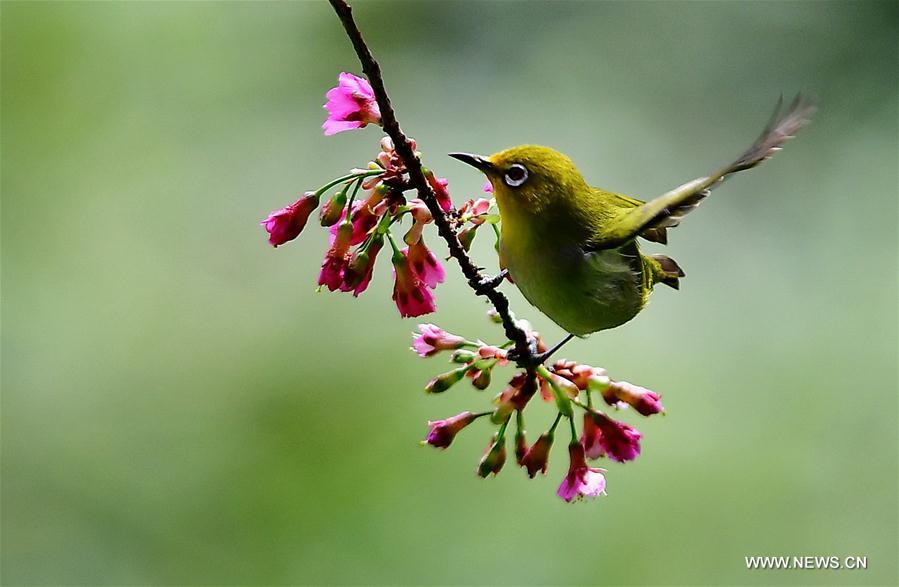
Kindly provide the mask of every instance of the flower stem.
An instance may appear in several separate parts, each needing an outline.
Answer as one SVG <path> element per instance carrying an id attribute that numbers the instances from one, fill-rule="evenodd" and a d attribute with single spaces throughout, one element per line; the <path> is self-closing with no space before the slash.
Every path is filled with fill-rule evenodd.
<path id="1" fill-rule="evenodd" d="M 316 197 L 319 197 L 326 192 L 326 191 L 342 182 L 356 178 L 363 178 L 378 175 L 382 175 L 384 171 L 373 170 L 369 171 L 352 173 L 333 180 L 320 188 L 315 193 Z"/>
<path id="2" fill-rule="evenodd" d="M 397 244 L 391 232 L 388 230 L 385 234 L 393 250 L 394 257 L 401 257 L 402 253 Z"/>
<path id="3" fill-rule="evenodd" d="M 355 186 L 349 199 L 347 205 L 347 217 L 349 218 L 352 212 L 352 208 L 354 201 L 363 181 L 364 177 L 360 177 L 356 180 Z"/>
<path id="4" fill-rule="evenodd" d="M 553 423 L 548 432 L 549 435 L 552 436 L 562 417 L 562 413 L 558 412 L 556 417 Z"/>
<path id="5" fill-rule="evenodd" d="M 497 443 L 501 443 L 504 442 L 505 434 L 508 424 L 512 417 L 507 417 L 503 422 L 500 427 L 497 433 L 496 440 Z"/>
<path id="6" fill-rule="evenodd" d="M 572 442 L 577 442 L 577 433 L 573 418 L 573 416 L 569 416 L 569 421 L 571 434 L 572 438 Z"/>

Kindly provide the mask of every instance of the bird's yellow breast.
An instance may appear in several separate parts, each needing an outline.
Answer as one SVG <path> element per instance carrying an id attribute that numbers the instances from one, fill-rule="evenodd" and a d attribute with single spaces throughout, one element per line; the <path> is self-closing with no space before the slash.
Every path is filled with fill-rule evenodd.
<path id="1" fill-rule="evenodd" d="M 636 243 L 632 241 L 618 249 L 587 251 L 575 243 L 562 245 L 558 237 L 548 241 L 551 235 L 528 234 L 521 238 L 521 232 L 504 230 L 501 239 L 501 252 L 503 260 L 513 279 L 527 300 L 568 332 L 580 336 L 618 326 L 632 319 L 644 306 L 647 294 L 643 284 L 643 267 Z"/>

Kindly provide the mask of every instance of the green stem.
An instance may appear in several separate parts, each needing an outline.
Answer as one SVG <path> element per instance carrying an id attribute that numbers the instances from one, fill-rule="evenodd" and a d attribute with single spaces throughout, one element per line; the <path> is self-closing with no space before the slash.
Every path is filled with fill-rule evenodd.
<path id="1" fill-rule="evenodd" d="M 511 418 L 506 418 L 500 427 L 497 436 L 497 443 L 503 442 L 507 426 Z"/>
<path id="2" fill-rule="evenodd" d="M 549 437 L 550 436 L 554 435 L 555 430 L 560 421 L 562 417 L 562 413 L 558 412 L 556 417 L 553 423 L 548 432 Z"/>
<path id="3" fill-rule="evenodd" d="M 393 254 L 395 258 L 401 257 L 402 255 L 401 251 L 397 245 L 393 236 L 388 230 L 385 234 L 393 250 Z"/>
<path id="4" fill-rule="evenodd" d="M 352 207 L 357 194 L 360 188 L 364 178 L 361 177 L 356 180 L 355 186 L 347 204 L 347 218 L 351 215 L 352 211 Z"/>
<path id="5" fill-rule="evenodd" d="M 573 416 L 569 416 L 569 421 L 572 439 L 572 442 L 577 442 L 578 439 L 577 434 L 576 428 L 573 420 Z"/>
<path id="6" fill-rule="evenodd" d="M 333 180 L 319 189 L 315 193 L 316 197 L 319 197 L 332 187 L 344 181 L 351 180 L 355 178 L 364 178 L 383 174 L 385 170 L 374 170 L 362 172 L 352 173 Z"/>

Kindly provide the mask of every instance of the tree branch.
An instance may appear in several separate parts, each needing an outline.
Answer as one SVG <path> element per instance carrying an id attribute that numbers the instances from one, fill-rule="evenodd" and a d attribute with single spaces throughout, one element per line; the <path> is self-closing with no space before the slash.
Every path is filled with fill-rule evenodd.
<path id="1" fill-rule="evenodd" d="M 515 323 L 510 313 L 508 298 L 494 287 L 481 287 L 483 277 L 460 243 L 456 234 L 425 177 L 421 164 L 410 143 L 400 127 L 385 87 L 379 64 L 373 56 L 353 18 L 351 7 L 343 0 L 329 0 L 344 27 L 372 87 L 380 110 L 383 129 L 393 142 L 396 152 L 402 160 L 408 172 L 411 185 L 416 189 L 418 196 L 427 206 L 433 218 L 439 234 L 447 244 L 450 254 L 457 262 L 475 293 L 487 297 L 501 318 L 505 334 L 509 340 L 513 341 L 519 358 L 528 366 L 529 380 L 534 378 L 534 368 L 530 366 L 533 358 L 529 344 L 527 333 Z"/>

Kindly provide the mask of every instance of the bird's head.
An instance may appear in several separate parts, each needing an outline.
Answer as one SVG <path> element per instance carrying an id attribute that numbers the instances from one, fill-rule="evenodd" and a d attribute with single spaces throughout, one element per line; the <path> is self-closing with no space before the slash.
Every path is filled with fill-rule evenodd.
<path id="1" fill-rule="evenodd" d="M 563 204 L 587 188 L 585 181 L 569 157 L 551 148 L 535 145 L 523 145 L 507 149 L 486 157 L 467 153 L 451 153 L 450 156 L 475 167 L 485 174 L 493 187 L 493 192 L 504 216 L 513 211 L 537 214 L 544 212 L 550 205 Z"/>

